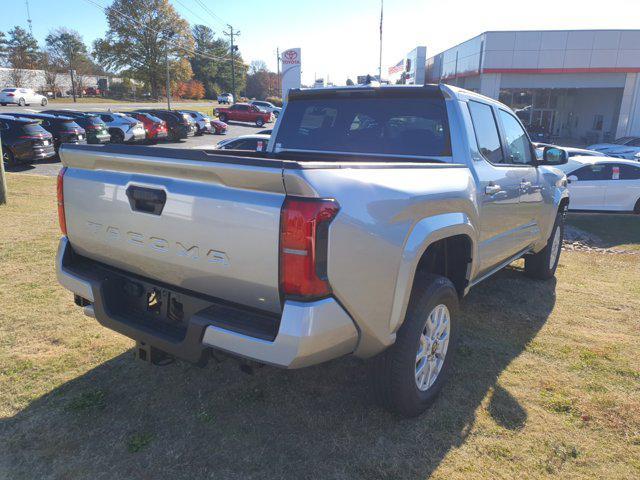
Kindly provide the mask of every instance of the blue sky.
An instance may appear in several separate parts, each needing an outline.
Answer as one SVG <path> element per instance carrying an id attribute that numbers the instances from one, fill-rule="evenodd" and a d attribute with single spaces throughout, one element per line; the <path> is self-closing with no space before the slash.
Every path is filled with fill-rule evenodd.
<path id="1" fill-rule="evenodd" d="M 263 60 L 275 71 L 276 48 L 302 47 L 303 82 L 312 83 L 315 77 L 328 77 L 336 83 L 344 83 L 346 78 L 377 71 L 380 0 L 201 0 L 218 16 L 242 32 L 238 41 L 245 61 Z M 383 70 L 396 63 L 409 51 L 418 45 L 426 45 L 428 57 L 486 30 L 532 29 L 640 28 L 640 0 L 458 0 L 454 1 L 432 0 L 385 0 L 384 20 Z M 59 26 L 65 26 L 79 31 L 88 44 L 104 34 L 107 27 L 103 12 L 86 0 L 29 0 L 34 34 L 41 43 L 49 31 Z M 192 23 L 207 23 L 219 33 L 224 27 L 220 21 L 211 17 L 193 0 L 170 0 L 179 13 Z M 3 9 L 0 18 L 0 30 L 7 31 L 15 25 L 27 26 L 24 0 L 2 0 Z M 111 4 L 111 0 L 93 0 L 103 5 Z"/>

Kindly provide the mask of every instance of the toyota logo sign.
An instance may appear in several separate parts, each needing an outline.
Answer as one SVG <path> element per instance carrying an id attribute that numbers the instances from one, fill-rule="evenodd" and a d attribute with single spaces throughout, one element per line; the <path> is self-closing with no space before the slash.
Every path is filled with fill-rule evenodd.
<path id="1" fill-rule="evenodd" d="M 298 52 L 295 50 L 288 50 L 282 53 L 282 62 L 285 64 L 296 64 L 300 63 L 298 57 Z"/>

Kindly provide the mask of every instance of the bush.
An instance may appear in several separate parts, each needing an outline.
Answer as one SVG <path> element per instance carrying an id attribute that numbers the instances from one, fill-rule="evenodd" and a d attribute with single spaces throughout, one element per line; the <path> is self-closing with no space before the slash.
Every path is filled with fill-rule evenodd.
<path id="1" fill-rule="evenodd" d="M 282 107 L 283 102 L 282 99 L 283 98 L 272 96 L 266 98 L 266 101 L 269 102 L 278 107 Z"/>

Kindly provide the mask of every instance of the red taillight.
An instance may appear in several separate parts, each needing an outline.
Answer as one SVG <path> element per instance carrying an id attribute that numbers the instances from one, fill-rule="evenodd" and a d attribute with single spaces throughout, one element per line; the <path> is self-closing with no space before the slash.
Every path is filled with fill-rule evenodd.
<path id="1" fill-rule="evenodd" d="M 7 96 L 9 97 L 13 97 L 16 96 L 12 93 L 8 93 Z"/>
<path id="2" fill-rule="evenodd" d="M 59 172 L 57 178 L 57 195 L 58 215 L 60 228 L 63 235 L 67 236 L 66 220 L 64 206 L 64 176 L 68 167 L 63 167 Z"/>
<path id="3" fill-rule="evenodd" d="M 327 277 L 327 253 L 329 224 L 337 214 L 340 206 L 334 200 L 318 199 L 310 199 L 298 197 L 287 197 L 284 202 L 281 213 L 280 246 L 280 285 L 282 294 L 308 300 L 329 295 L 331 290 Z"/>

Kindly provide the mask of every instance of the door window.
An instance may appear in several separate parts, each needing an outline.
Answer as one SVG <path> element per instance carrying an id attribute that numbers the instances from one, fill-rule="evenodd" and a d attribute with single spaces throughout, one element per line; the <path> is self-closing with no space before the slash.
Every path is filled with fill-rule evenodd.
<path id="1" fill-rule="evenodd" d="M 517 164 L 528 165 L 532 164 L 533 157 L 529 140 L 523 128 L 513 115 L 503 110 L 499 110 L 499 114 L 503 125 L 507 154 L 507 163 L 512 164 Z"/>
<path id="2" fill-rule="evenodd" d="M 582 167 L 576 170 L 569 174 L 577 177 L 579 181 L 602 181 L 611 179 L 611 170 L 608 164 L 594 164 Z"/>
<path id="3" fill-rule="evenodd" d="M 496 122 L 493 113 L 492 108 L 488 105 L 473 101 L 469 101 L 468 104 L 476 136 L 478 147 L 482 155 L 489 161 L 493 163 L 503 163 L 504 157 L 501 146 Z"/>

